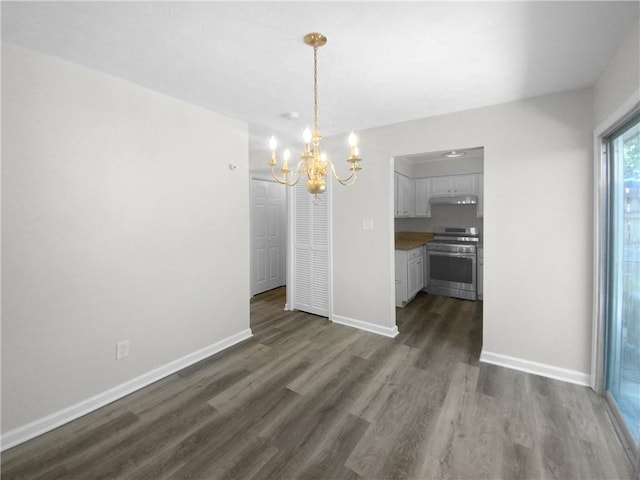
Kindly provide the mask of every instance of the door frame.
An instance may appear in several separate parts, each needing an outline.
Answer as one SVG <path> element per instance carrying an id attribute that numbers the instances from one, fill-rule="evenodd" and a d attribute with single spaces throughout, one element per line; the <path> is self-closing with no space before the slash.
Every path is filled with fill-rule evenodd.
<path id="1" fill-rule="evenodd" d="M 593 324 L 591 370 L 591 388 L 601 395 L 604 391 L 604 343 L 605 337 L 604 320 L 607 307 L 606 297 L 607 277 L 605 258 L 608 246 L 607 233 L 608 190 L 601 185 L 608 185 L 608 159 L 604 145 L 605 141 L 609 134 L 632 117 L 640 108 L 640 88 L 632 95 L 601 124 L 594 131 L 593 153 L 594 151 L 593 214 L 594 218 L 593 233 Z"/>
<path id="2" fill-rule="evenodd" d="M 605 358 L 606 328 L 605 320 L 608 308 L 608 267 L 607 263 L 609 216 L 609 177 L 608 156 L 606 142 L 610 134 L 629 120 L 640 111 L 640 87 L 598 126 L 594 130 L 593 150 L 594 154 L 593 211 L 594 220 L 593 231 L 593 287 L 591 383 L 591 388 L 603 398 L 610 417 L 637 476 L 640 468 L 640 450 L 635 442 L 610 394 L 606 391 Z"/>

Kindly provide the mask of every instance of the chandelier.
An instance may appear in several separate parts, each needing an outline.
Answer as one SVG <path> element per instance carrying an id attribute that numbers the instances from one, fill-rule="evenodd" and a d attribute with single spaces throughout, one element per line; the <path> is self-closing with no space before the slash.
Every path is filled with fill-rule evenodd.
<path id="1" fill-rule="evenodd" d="M 343 185 L 350 185 L 354 183 L 358 172 L 361 168 L 358 163 L 360 161 L 358 147 L 358 139 L 352 131 L 348 138 L 350 149 L 350 154 L 347 160 L 351 165 L 349 168 L 350 174 L 344 178 L 338 176 L 334 165 L 325 153 L 321 153 L 319 144 L 321 136 L 318 125 L 318 95 L 317 54 L 318 48 L 326 44 L 327 38 L 319 33 L 310 33 L 304 36 L 304 42 L 314 48 L 314 115 L 313 132 L 308 128 L 303 132 L 304 150 L 293 173 L 289 167 L 288 163 L 291 157 L 291 153 L 288 149 L 284 150 L 282 166 L 278 167 L 276 156 L 277 140 L 272 136 L 269 142 L 271 153 L 270 165 L 273 178 L 276 182 L 290 186 L 296 185 L 303 174 L 307 177 L 306 188 L 312 194 L 322 194 L 326 189 L 325 178 L 330 171 L 339 183 Z M 280 175 L 276 174 L 276 169 L 280 171 Z"/>

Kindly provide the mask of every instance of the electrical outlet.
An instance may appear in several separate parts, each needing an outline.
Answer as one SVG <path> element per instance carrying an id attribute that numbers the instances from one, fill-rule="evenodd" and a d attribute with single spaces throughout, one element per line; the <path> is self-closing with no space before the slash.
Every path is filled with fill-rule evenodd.
<path id="1" fill-rule="evenodd" d="M 119 360 L 128 356 L 129 354 L 129 340 L 124 340 L 122 341 L 117 343 L 116 346 L 116 360 Z"/>

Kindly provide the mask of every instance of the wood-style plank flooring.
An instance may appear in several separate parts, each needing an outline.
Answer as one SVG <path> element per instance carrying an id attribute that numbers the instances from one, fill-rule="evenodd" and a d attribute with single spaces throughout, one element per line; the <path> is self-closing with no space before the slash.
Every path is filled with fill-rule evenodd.
<path id="1" fill-rule="evenodd" d="M 482 332 L 482 303 L 421 294 L 398 314 L 399 337 L 391 339 L 346 327 L 309 314 L 283 311 L 284 288 L 256 296 L 251 303 L 253 338 L 58 429 L 2 453 L 1 479 L 276 479 L 495 479 L 499 478 L 628 479 L 633 475 L 600 398 L 590 389 L 479 363 Z"/>

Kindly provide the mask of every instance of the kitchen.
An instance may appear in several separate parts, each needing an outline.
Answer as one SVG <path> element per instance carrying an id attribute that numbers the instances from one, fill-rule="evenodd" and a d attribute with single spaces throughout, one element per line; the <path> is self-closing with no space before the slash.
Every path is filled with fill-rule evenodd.
<path id="1" fill-rule="evenodd" d="M 396 307 L 404 307 L 421 291 L 436 295 L 443 295 L 475 301 L 483 299 L 483 247 L 482 243 L 483 219 L 483 171 L 484 147 L 476 147 L 453 150 L 398 156 L 394 158 L 395 274 Z"/>

